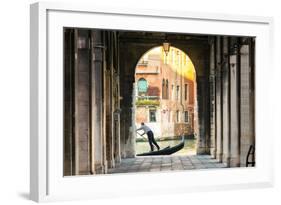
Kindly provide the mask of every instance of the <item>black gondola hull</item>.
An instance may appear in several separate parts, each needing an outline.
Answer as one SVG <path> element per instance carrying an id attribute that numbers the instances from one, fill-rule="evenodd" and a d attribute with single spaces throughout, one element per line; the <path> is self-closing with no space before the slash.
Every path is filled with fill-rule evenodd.
<path id="1" fill-rule="evenodd" d="M 183 138 L 182 142 L 177 145 L 173 147 L 171 147 L 169 146 L 163 149 L 156 151 L 148 152 L 140 154 L 137 154 L 137 156 L 146 156 L 161 155 L 170 155 L 180 150 L 184 147 L 184 140 Z"/>

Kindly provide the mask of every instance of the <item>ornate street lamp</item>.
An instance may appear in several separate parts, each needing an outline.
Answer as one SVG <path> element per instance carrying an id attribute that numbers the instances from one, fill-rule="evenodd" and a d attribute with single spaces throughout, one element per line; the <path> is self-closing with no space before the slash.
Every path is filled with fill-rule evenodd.
<path id="1" fill-rule="evenodd" d="M 167 56 L 169 52 L 170 48 L 170 43 L 169 43 L 165 40 L 163 43 L 163 48 L 166 55 Z"/>

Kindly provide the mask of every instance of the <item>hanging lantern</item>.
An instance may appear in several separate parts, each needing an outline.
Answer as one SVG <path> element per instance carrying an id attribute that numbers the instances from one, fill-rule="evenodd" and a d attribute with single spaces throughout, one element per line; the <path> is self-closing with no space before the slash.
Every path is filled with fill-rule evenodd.
<path id="1" fill-rule="evenodd" d="M 166 40 L 164 43 L 163 41 L 163 48 L 166 55 L 167 56 L 169 52 L 170 48 L 170 42 L 169 44 Z"/>

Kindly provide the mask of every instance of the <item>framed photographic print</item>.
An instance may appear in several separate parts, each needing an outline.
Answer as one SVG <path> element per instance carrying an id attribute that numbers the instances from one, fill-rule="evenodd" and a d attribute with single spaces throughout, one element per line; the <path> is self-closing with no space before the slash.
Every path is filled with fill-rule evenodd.
<path id="1" fill-rule="evenodd" d="M 273 186 L 272 139 L 270 124 L 271 115 L 264 109 L 270 105 L 268 94 L 270 87 L 269 77 L 271 68 L 272 30 L 273 19 L 266 17 L 239 16 L 173 11 L 169 11 L 99 8 L 93 5 L 82 5 L 54 3 L 37 3 L 31 5 L 31 177 L 30 197 L 35 201 L 68 200 L 86 198 L 92 198 L 165 193 Z"/>

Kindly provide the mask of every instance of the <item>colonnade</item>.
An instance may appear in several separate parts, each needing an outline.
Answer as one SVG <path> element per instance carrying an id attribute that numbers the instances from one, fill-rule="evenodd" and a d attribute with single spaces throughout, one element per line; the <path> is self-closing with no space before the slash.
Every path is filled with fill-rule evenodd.
<path id="1" fill-rule="evenodd" d="M 94 29 L 84 29 L 64 28 L 64 35 L 64 175 L 77 175 L 107 173 L 108 168 L 112 168 L 120 162 L 122 158 L 135 157 L 134 136 L 133 88 L 135 71 L 135 67 L 140 57 L 152 47 L 161 45 L 163 34 L 148 34 L 144 32 L 130 32 L 110 31 Z M 245 166 L 247 153 L 250 146 L 255 144 L 255 106 L 254 100 L 255 88 L 254 76 L 255 66 L 255 39 L 251 37 L 207 36 L 186 38 L 187 34 L 169 34 L 172 45 L 182 50 L 188 54 L 194 64 L 197 76 L 198 122 L 199 126 L 197 150 L 197 154 L 210 154 L 221 162 L 225 163 L 230 167 Z"/>
<path id="2" fill-rule="evenodd" d="M 225 163 L 230 167 L 245 166 L 247 154 L 250 146 L 255 144 L 255 118 L 254 95 L 255 91 L 254 87 L 255 49 L 255 39 L 250 37 L 237 37 L 217 36 L 210 38 L 210 79 L 211 109 L 210 122 L 211 126 L 210 145 L 210 154 L 211 154 L 220 161 Z"/>
<path id="3" fill-rule="evenodd" d="M 120 127 L 119 74 L 118 41 L 117 32 L 99 30 L 79 29 L 66 28 L 64 31 L 64 111 L 64 175 L 81 175 L 106 173 L 108 168 L 114 167 L 116 163 L 119 163 L 121 159 L 120 140 Z"/>

